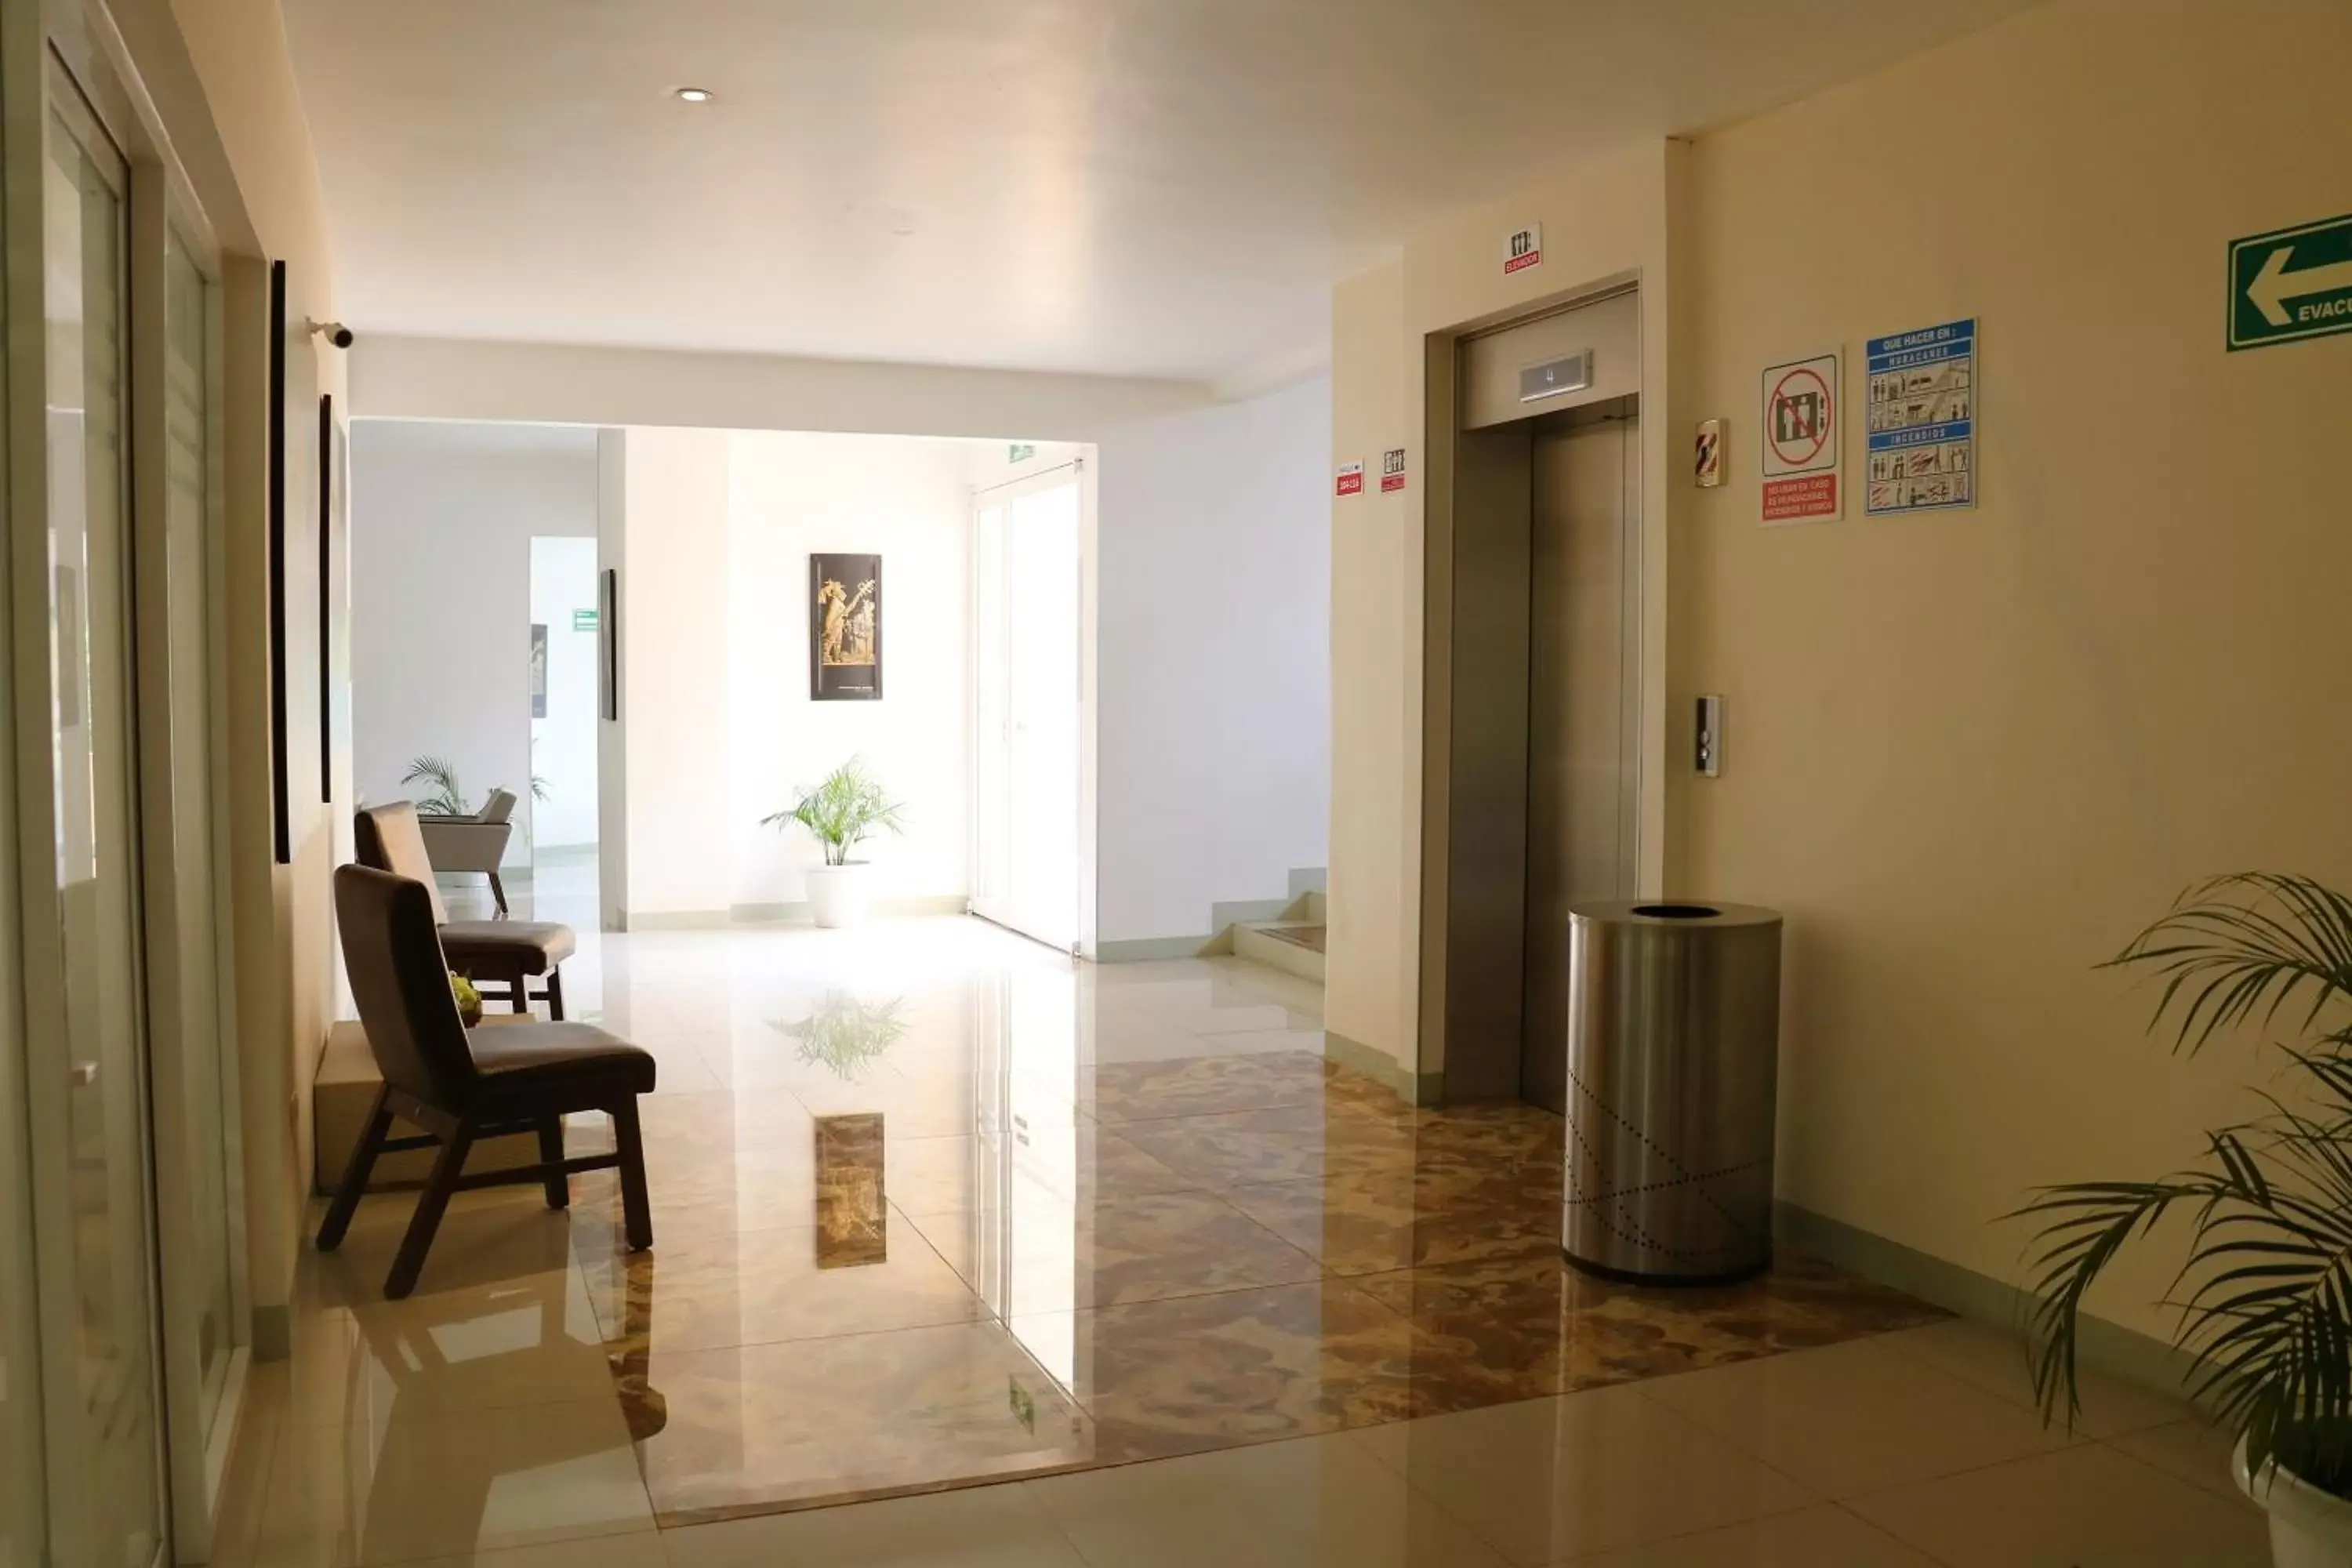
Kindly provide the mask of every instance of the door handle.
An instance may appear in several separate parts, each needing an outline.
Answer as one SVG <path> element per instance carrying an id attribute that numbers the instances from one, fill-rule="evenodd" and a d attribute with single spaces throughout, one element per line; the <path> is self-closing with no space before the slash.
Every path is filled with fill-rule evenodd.
<path id="1" fill-rule="evenodd" d="M 79 1088 L 89 1087 L 97 1081 L 100 1072 L 100 1063 L 96 1060 L 85 1060 L 74 1064 L 69 1070 L 69 1082 L 72 1087 Z"/>

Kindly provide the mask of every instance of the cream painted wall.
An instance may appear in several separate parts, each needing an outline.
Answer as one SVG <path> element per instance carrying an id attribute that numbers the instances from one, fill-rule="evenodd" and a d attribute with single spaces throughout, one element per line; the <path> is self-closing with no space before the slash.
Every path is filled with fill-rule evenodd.
<path id="1" fill-rule="evenodd" d="M 1664 386 L 1668 341 L 1667 197 L 1681 151 L 1657 143 L 1628 150 L 1414 237 L 1395 262 L 1343 282 L 1334 290 L 1333 464 L 1361 459 L 1377 477 L 1384 449 L 1407 448 L 1407 489 L 1332 499 L 1333 784 L 1326 1018 L 1329 1028 L 1423 1075 L 1440 1070 L 1443 1060 L 1421 1041 L 1418 1025 L 1421 865 L 1423 648 L 1420 637 L 1424 514 L 1431 466 L 1425 440 L 1424 345 L 1430 335 L 1491 322 L 1635 278 L 1643 283 L 1643 384 Z M 1664 840 L 1665 518 L 1663 508 L 1645 508 L 1645 600 L 1642 865 L 1647 884 L 1660 877 Z M 1544 225 L 1545 262 L 1507 276 L 1501 267 L 1504 237 L 1531 221 Z M 1664 420 L 1643 423 L 1643 491 L 1664 493 L 1670 437 Z"/>
<path id="2" fill-rule="evenodd" d="M 1664 443 L 1644 479 L 1671 533 L 1671 670 L 1668 716 L 1703 689 L 1730 698 L 1725 776 L 1697 781 L 1677 744 L 1664 752 L 1667 874 L 1676 891 L 1776 904 L 1790 915 L 1783 1029 L 1780 1189 L 1803 1206 L 2000 1279 L 2018 1279 L 2024 1236 L 1994 1221 L 2033 1184 L 2096 1175 L 2153 1176 L 2195 1152 L 2197 1130 L 2252 1109 L 2243 1086 L 2264 1072 L 2240 1042 L 2181 1062 L 2139 1035 L 2151 998 L 2093 967 L 2193 877 L 2243 867 L 2294 868 L 2352 884 L 2341 810 L 2352 678 L 2335 635 L 2352 555 L 2335 453 L 2352 392 L 2352 338 L 2226 355 L 2221 337 L 2226 240 L 2344 209 L 2337 65 L 2352 44 L 2352 13 L 2330 0 L 2274 0 L 2227 10 L 2189 0 L 2070 0 L 1752 121 L 1582 172 L 1411 243 L 1398 262 L 1335 291 L 1335 458 L 1417 439 L 1421 335 L 1587 275 L 1672 267 L 1645 325 L 1645 433 Z M 1412 1060 L 1412 998 L 1397 994 L 1415 942 L 1420 497 L 1334 503 L 1334 774 L 1330 1027 Z M 1958 516 L 1763 530 L 1755 525 L 1758 374 L 1774 357 L 1840 342 L 1853 388 L 1864 338 L 1972 313 L 1983 323 L 1982 505 Z M 1702 494 L 1667 463 L 1701 416 L 1729 422 L 1730 482 Z M 2130 1267 L 2094 1305 L 2130 1327 L 2160 1331 L 2161 1258 Z M 1547 276 L 1517 288 L 1478 279 L 1505 229 L 1543 220 Z M 1904 127 L 1937 104 L 1932 175 Z M 1847 484 L 1858 482 L 1860 429 L 1848 435 Z"/>
<path id="3" fill-rule="evenodd" d="M 337 313 L 321 187 L 277 0 L 115 0 L 123 35 L 223 248 L 226 334 L 225 375 L 232 829 L 230 870 L 239 1020 L 247 1241 L 258 1352 L 284 1353 L 285 1320 L 311 1170 L 310 1089 L 334 1001 L 331 875 L 350 800 L 320 801 L 317 744 L 319 625 L 314 516 L 319 395 L 347 404 L 343 356 L 310 337 L 303 323 Z M 267 588 L 267 273 L 262 256 L 289 262 L 287 424 L 289 713 L 296 715 L 291 739 L 291 864 L 272 863 Z M 347 634 L 346 605 L 337 606 L 336 637 Z"/>
<path id="4" fill-rule="evenodd" d="M 1776 904 L 1790 911 L 1781 1188 L 1795 1202 L 1995 1276 L 2014 1277 L 2021 1237 L 1990 1222 L 2034 1182 L 2158 1175 L 2197 1152 L 2200 1129 L 2253 1109 L 2242 1087 L 2266 1071 L 2235 1044 L 2182 1062 L 2139 1036 L 2152 998 L 2091 969 L 2195 877 L 2244 868 L 2292 868 L 2352 885 L 2344 810 L 2352 674 L 2340 637 L 2352 543 L 2339 455 L 2352 394 L 2352 337 L 2230 355 L 2221 347 L 2227 240 L 2346 209 L 2341 63 L 2352 51 L 2352 11 L 2333 0 L 2278 0 L 2223 8 L 2191 0 L 2075 0 L 1698 142 L 1691 157 L 1692 268 L 1680 278 L 1697 343 L 1675 398 L 1677 432 L 1706 413 L 1734 421 L 1733 479 L 1718 491 L 1682 491 L 1674 607 L 1676 695 L 1721 689 L 1731 704 L 1725 776 L 1676 779 L 1680 885 Z M 1864 338 L 1973 314 L 1982 322 L 1981 506 L 1958 516 L 1759 531 L 1752 439 L 1759 366 L 1793 345 L 1842 342 L 1853 387 Z M 2106 1295 L 2109 1314 L 2151 1331 L 2167 1273 L 2147 1258 Z M 1911 138 L 1886 133 L 1927 101 L 1939 103 L 1935 177 L 1917 179 Z M 1848 483 L 1858 483 L 1862 431 L 1848 439 Z M 2001 86 L 1938 96 L 1948 82 Z"/>
<path id="5" fill-rule="evenodd" d="M 731 793 L 728 616 L 730 521 L 729 432 L 631 427 L 625 438 L 626 566 L 621 576 L 625 756 L 627 916 L 723 911 L 730 902 Z"/>

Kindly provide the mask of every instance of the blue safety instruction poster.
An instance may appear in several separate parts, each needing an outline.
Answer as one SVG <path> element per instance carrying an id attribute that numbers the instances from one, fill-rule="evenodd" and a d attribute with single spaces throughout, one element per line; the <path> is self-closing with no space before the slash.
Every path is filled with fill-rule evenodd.
<path id="1" fill-rule="evenodd" d="M 1977 321 L 1970 319 L 1867 341 L 1868 415 L 1865 515 L 1892 515 L 1972 507 L 1976 489 L 1975 415 Z"/>

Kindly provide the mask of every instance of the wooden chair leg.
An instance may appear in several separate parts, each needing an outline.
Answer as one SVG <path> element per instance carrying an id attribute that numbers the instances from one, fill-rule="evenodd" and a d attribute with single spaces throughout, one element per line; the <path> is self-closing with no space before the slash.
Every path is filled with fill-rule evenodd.
<path id="1" fill-rule="evenodd" d="M 320 1251 L 334 1251 L 344 1238 L 383 1142 L 388 1136 L 394 1118 L 388 1107 L 389 1088 L 380 1088 L 359 1138 L 352 1150 L 341 1183 L 315 1240 Z"/>
<path id="2" fill-rule="evenodd" d="M 550 1115 L 539 1119 L 537 1130 L 541 1163 L 547 1164 L 560 1163 L 565 1157 L 562 1117 L 559 1115 Z M 545 1179 L 544 1192 L 547 1206 L 552 1209 L 568 1208 L 568 1178 L 560 1173 L 551 1174 Z"/>
<path id="3" fill-rule="evenodd" d="M 517 1015 L 528 1014 L 530 1009 L 529 992 L 529 976 L 519 962 L 508 973 L 508 982 L 509 989 L 510 1010 Z"/>
<path id="4" fill-rule="evenodd" d="M 560 967 L 550 967 L 546 978 L 546 999 L 549 1003 L 551 1020 L 558 1022 L 564 1021 L 564 1010 Z"/>
<path id="5" fill-rule="evenodd" d="M 494 870 L 488 873 L 489 886 L 492 889 L 498 918 L 507 918 L 510 912 L 499 873 Z"/>
<path id="6" fill-rule="evenodd" d="M 653 1245 L 649 1199 L 637 1108 L 634 1096 L 621 1100 L 610 1109 L 614 1128 L 625 1214 L 625 1232 L 629 1250 L 641 1252 Z"/>
<path id="7" fill-rule="evenodd" d="M 472 1125 L 461 1122 L 445 1140 L 386 1280 L 383 1290 L 387 1300 L 403 1300 L 412 1293 L 431 1245 L 457 1184 L 474 1138 Z"/>

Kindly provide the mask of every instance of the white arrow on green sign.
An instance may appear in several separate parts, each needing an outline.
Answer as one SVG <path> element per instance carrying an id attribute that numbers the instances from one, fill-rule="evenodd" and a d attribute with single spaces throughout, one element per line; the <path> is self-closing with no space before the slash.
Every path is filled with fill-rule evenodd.
<path id="1" fill-rule="evenodd" d="M 2352 331 L 2352 214 L 2235 240 L 2231 243 L 2228 349 L 2235 351 Z"/>

